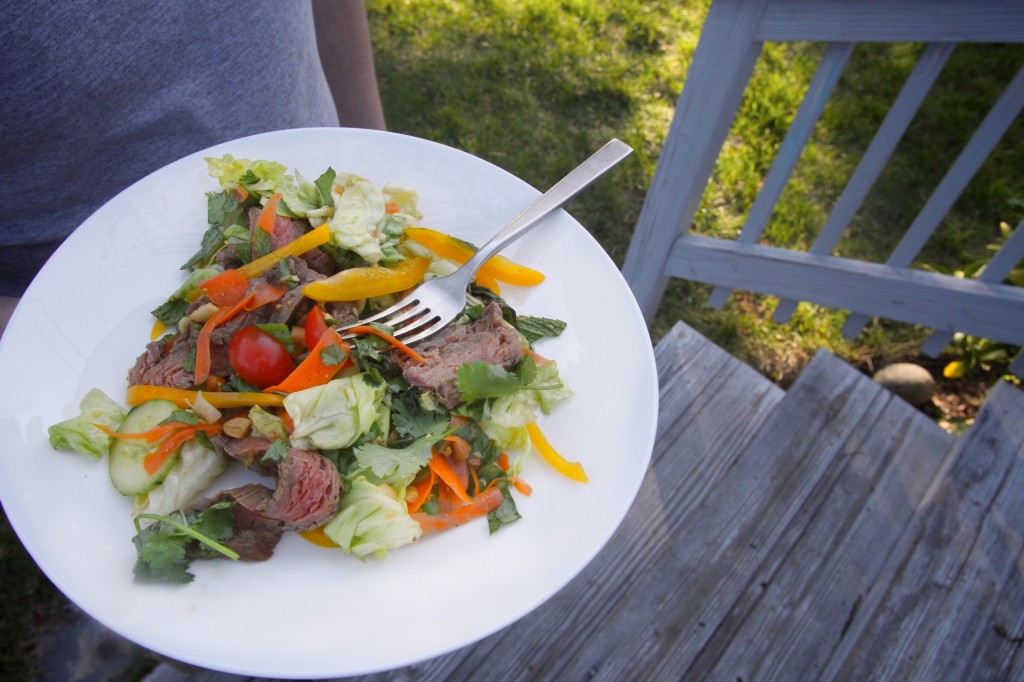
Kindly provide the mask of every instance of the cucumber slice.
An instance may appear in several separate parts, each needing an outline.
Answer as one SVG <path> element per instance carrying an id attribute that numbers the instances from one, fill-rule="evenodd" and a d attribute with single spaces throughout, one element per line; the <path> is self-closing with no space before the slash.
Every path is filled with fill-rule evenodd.
<path id="1" fill-rule="evenodd" d="M 155 450 L 157 445 L 141 439 L 114 439 L 109 455 L 109 474 L 114 487 L 123 495 L 132 496 L 146 492 L 156 487 L 162 482 L 177 459 L 178 453 L 171 454 L 161 468 L 151 475 L 147 473 L 144 464 L 145 456 Z M 166 420 L 177 408 L 174 402 L 166 400 L 150 400 L 131 409 L 118 429 L 119 433 L 142 433 L 150 430 Z"/>

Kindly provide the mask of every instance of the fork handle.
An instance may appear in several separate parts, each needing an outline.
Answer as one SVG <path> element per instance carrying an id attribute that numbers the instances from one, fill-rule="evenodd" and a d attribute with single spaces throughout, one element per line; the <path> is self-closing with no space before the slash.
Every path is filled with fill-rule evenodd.
<path id="1" fill-rule="evenodd" d="M 613 139 L 605 145 L 554 185 L 510 221 L 474 254 L 463 268 L 470 273 L 474 273 L 491 257 L 520 237 L 631 153 L 631 147 L 617 139 Z"/>

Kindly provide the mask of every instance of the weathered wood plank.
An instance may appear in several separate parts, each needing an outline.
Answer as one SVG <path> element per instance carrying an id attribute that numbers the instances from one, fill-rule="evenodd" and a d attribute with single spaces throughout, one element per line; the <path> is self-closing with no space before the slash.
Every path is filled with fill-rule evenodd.
<path id="1" fill-rule="evenodd" d="M 1019 400 L 988 400 L 978 417 L 976 423 L 957 445 L 951 467 L 935 486 L 905 534 L 905 549 L 892 554 L 892 580 L 885 579 L 879 606 L 870 617 L 870 625 L 850 639 L 850 645 L 835 658 L 828 671 L 830 677 L 845 679 L 905 679 L 915 674 L 921 664 L 933 655 L 932 646 L 942 646 L 944 622 L 957 616 L 949 610 L 971 572 L 971 561 L 989 510 L 1004 488 L 1004 483 L 1016 464 L 1024 437 L 1024 408 Z M 1008 497 L 1002 502 L 1016 513 L 1012 496 L 1019 493 L 1006 488 Z M 1006 522 L 997 515 L 991 521 L 1001 524 Z M 1020 551 L 1009 548 L 1015 560 Z M 967 652 L 958 651 L 957 655 L 968 657 Z"/>
<path id="2" fill-rule="evenodd" d="M 673 242 L 689 225 L 696 211 L 761 50 L 761 45 L 754 38 L 765 4 L 763 0 L 718 0 L 711 6 L 681 94 L 628 250 L 622 271 L 646 319 L 652 319 L 662 296 L 667 281 L 664 263 Z"/>
<path id="3" fill-rule="evenodd" d="M 599 639 L 607 623 L 620 619 L 624 594 L 643 576 L 674 541 L 677 519 L 706 496 L 733 459 L 757 433 L 766 416 L 783 395 L 782 391 L 745 365 L 732 358 L 685 325 L 678 324 L 655 349 L 661 388 L 659 430 L 650 470 L 635 503 L 608 545 L 585 571 L 546 604 L 517 623 L 476 644 L 453 653 L 388 674 L 359 679 L 397 679 L 438 680 L 466 678 L 475 674 L 503 680 L 530 680 L 585 676 L 586 669 L 565 666 L 574 652 Z M 721 418 L 729 412 L 747 415 L 742 425 Z M 665 480 L 676 482 L 672 487 L 665 487 Z M 686 444 L 681 448 L 674 446 L 679 440 Z"/>
<path id="4" fill-rule="evenodd" d="M 975 280 L 956 278 L 923 271 L 794 251 L 757 244 L 748 244 L 693 235 L 689 235 L 675 243 L 666 266 L 671 275 L 712 284 L 737 287 L 781 297 L 815 302 L 829 307 L 852 310 L 940 329 L 959 331 L 1008 343 L 1024 345 L 1024 325 L 1012 322 L 1024 319 L 1024 290 L 1010 285 L 996 285 Z"/>
<path id="5" fill-rule="evenodd" d="M 766 679 L 816 679 L 826 665 L 833 650 L 856 619 L 863 597 L 873 589 L 886 560 L 947 456 L 955 439 L 932 421 L 900 399 L 881 394 L 875 398 L 861 428 L 852 434 L 774 551 L 729 616 L 740 623 L 733 633 L 721 626 L 688 674 L 695 678 Z"/>
<path id="6" fill-rule="evenodd" d="M 835 41 L 996 42 L 1024 42 L 1024 3 L 1003 0 L 960 0 L 859 0 L 855 2 L 836 0 L 826 3 L 815 0 L 777 0 L 769 4 L 757 39 L 768 41 L 794 41 L 817 40 Z"/>
<path id="7" fill-rule="evenodd" d="M 826 470 L 837 451 L 869 410 L 861 392 L 870 382 L 825 351 L 816 356 L 772 414 L 754 443 L 737 459 L 710 496 L 683 518 L 672 545 L 650 574 L 636 584 L 621 604 L 632 617 L 622 628 L 608 622 L 599 641 L 581 652 L 582 658 L 573 662 L 572 670 L 594 670 L 596 679 L 657 679 L 685 671 L 729 613 Z M 882 390 L 875 384 L 867 387 L 871 391 Z"/>

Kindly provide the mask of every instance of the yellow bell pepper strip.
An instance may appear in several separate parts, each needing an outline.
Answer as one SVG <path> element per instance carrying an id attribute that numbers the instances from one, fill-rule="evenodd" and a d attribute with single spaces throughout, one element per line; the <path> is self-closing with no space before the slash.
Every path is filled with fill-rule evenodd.
<path id="1" fill-rule="evenodd" d="M 472 245 L 439 231 L 423 227 L 406 227 L 405 232 L 406 236 L 421 245 L 426 247 L 441 257 L 464 264 L 472 257 L 476 250 Z M 516 263 L 501 255 L 496 255 L 486 261 L 478 271 L 478 280 L 481 276 L 489 280 L 497 280 L 518 286 L 533 286 L 542 282 L 545 276 L 540 272 Z"/>
<path id="2" fill-rule="evenodd" d="M 496 295 L 500 296 L 500 287 L 497 280 L 490 277 L 487 273 L 483 274 L 479 271 L 476 273 L 475 280 L 477 285 L 488 288 Z"/>
<path id="3" fill-rule="evenodd" d="M 352 301 L 404 291 L 413 287 L 421 282 L 429 265 L 429 259 L 416 257 L 406 259 L 391 267 L 360 267 L 344 270 L 324 279 L 318 280 L 305 285 L 302 291 L 305 296 L 318 301 Z"/>
<path id="4" fill-rule="evenodd" d="M 562 457 L 550 444 L 536 423 L 528 423 L 526 427 L 529 437 L 534 446 L 541 455 L 555 470 L 569 478 L 578 482 L 587 483 L 588 479 L 581 464 L 577 462 L 571 462 Z"/>
<path id="5" fill-rule="evenodd" d="M 186 408 L 193 404 L 197 398 L 199 391 L 141 384 L 128 387 L 126 401 L 128 405 L 133 406 L 141 404 L 150 400 L 160 399 L 172 401 L 180 408 Z M 238 407 L 249 407 L 258 405 L 264 407 L 275 407 L 283 405 L 284 396 L 276 394 L 270 394 L 258 392 L 211 392 L 203 391 L 202 395 L 210 404 L 219 409 Z"/>
<path id="6" fill-rule="evenodd" d="M 328 242 L 330 235 L 330 227 L 325 223 L 276 250 L 237 268 L 238 272 L 248 279 L 261 275 L 289 256 L 299 255 Z"/>
<path id="7" fill-rule="evenodd" d="M 316 545 L 329 548 L 337 548 L 340 546 L 328 537 L 321 526 L 310 530 L 302 530 L 298 531 L 299 535 L 308 541 Z"/>
<path id="8" fill-rule="evenodd" d="M 166 324 L 161 320 L 157 319 L 154 323 L 150 333 L 150 340 L 153 341 L 161 337 L 168 328 Z"/>

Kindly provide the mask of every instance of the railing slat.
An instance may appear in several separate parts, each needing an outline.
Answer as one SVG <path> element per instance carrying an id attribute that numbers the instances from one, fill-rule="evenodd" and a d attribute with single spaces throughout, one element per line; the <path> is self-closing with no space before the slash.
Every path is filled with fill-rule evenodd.
<path id="1" fill-rule="evenodd" d="M 860 0 L 834 0 L 826 10 L 819 1 L 786 0 L 770 3 L 757 38 L 763 41 L 939 42 L 1024 43 L 1024 3 L 1014 0 L 975 0 L 969 3 L 938 0 Z"/>
<path id="2" fill-rule="evenodd" d="M 997 284 L 1003 281 L 1024 257 L 1024 219 L 1015 229 L 1010 236 L 985 267 L 977 278 L 979 281 Z M 921 352 L 930 357 L 936 357 L 950 342 L 955 334 L 947 331 L 934 331 L 921 347 Z M 1020 322 L 1024 326 L 1024 318 Z"/>
<path id="3" fill-rule="evenodd" d="M 743 243 L 755 243 L 761 235 L 818 120 L 855 47 L 855 43 L 834 43 L 829 45 L 814 76 L 757 197 L 738 240 Z M 714 288 L 708 303 L 717 309 L 724 305 L 730 293 L 730 289 Z"/>
<path id="4" fill-rule="evenodd" d="M 1024 66 L 1017 73 L 944 177 L 887 261 L 888 265 L 895 267 L 907 267 L 917 255 L 1006 131 L 1024 107 Z M 849 338 L 855 337 L 870 318 L 863 314 L 856 314 L 848 318 L 842 329 L 842 333 Z"/>
<path id="5" fill-rule="evenodd" d="M 839 241 L 890 157 L 952 53 L 955 45 L 951 43 L 934 43 L 926 46 L 913 70 L 902 88 L 829 216 L 825 225 L 810 249 L 810 253 L 829 254 Z M 797 301 L 787 299 L 779 302 L 772 318 L 777 322 L 785 323 L 796 309 Z"/>
<path id="6" fill-rule="evenodd" d="M 742 272 L 745 290 L 788 298 L 803 298 L 828 307 L 870 312 L 890 319 L 939 329 L 954 330 L 1015 345 L 1024 345 L 1024 324 L 1007 325 L 1006 320 L 1024 320 L 1024 288 L 993 284 L 917 270 L 795 251 L 758 244 L 748 244 L 694 235 L 676 241 L 667 261 L 667 272 L 672 276 L 718 285 L 734 284 Z"/>

